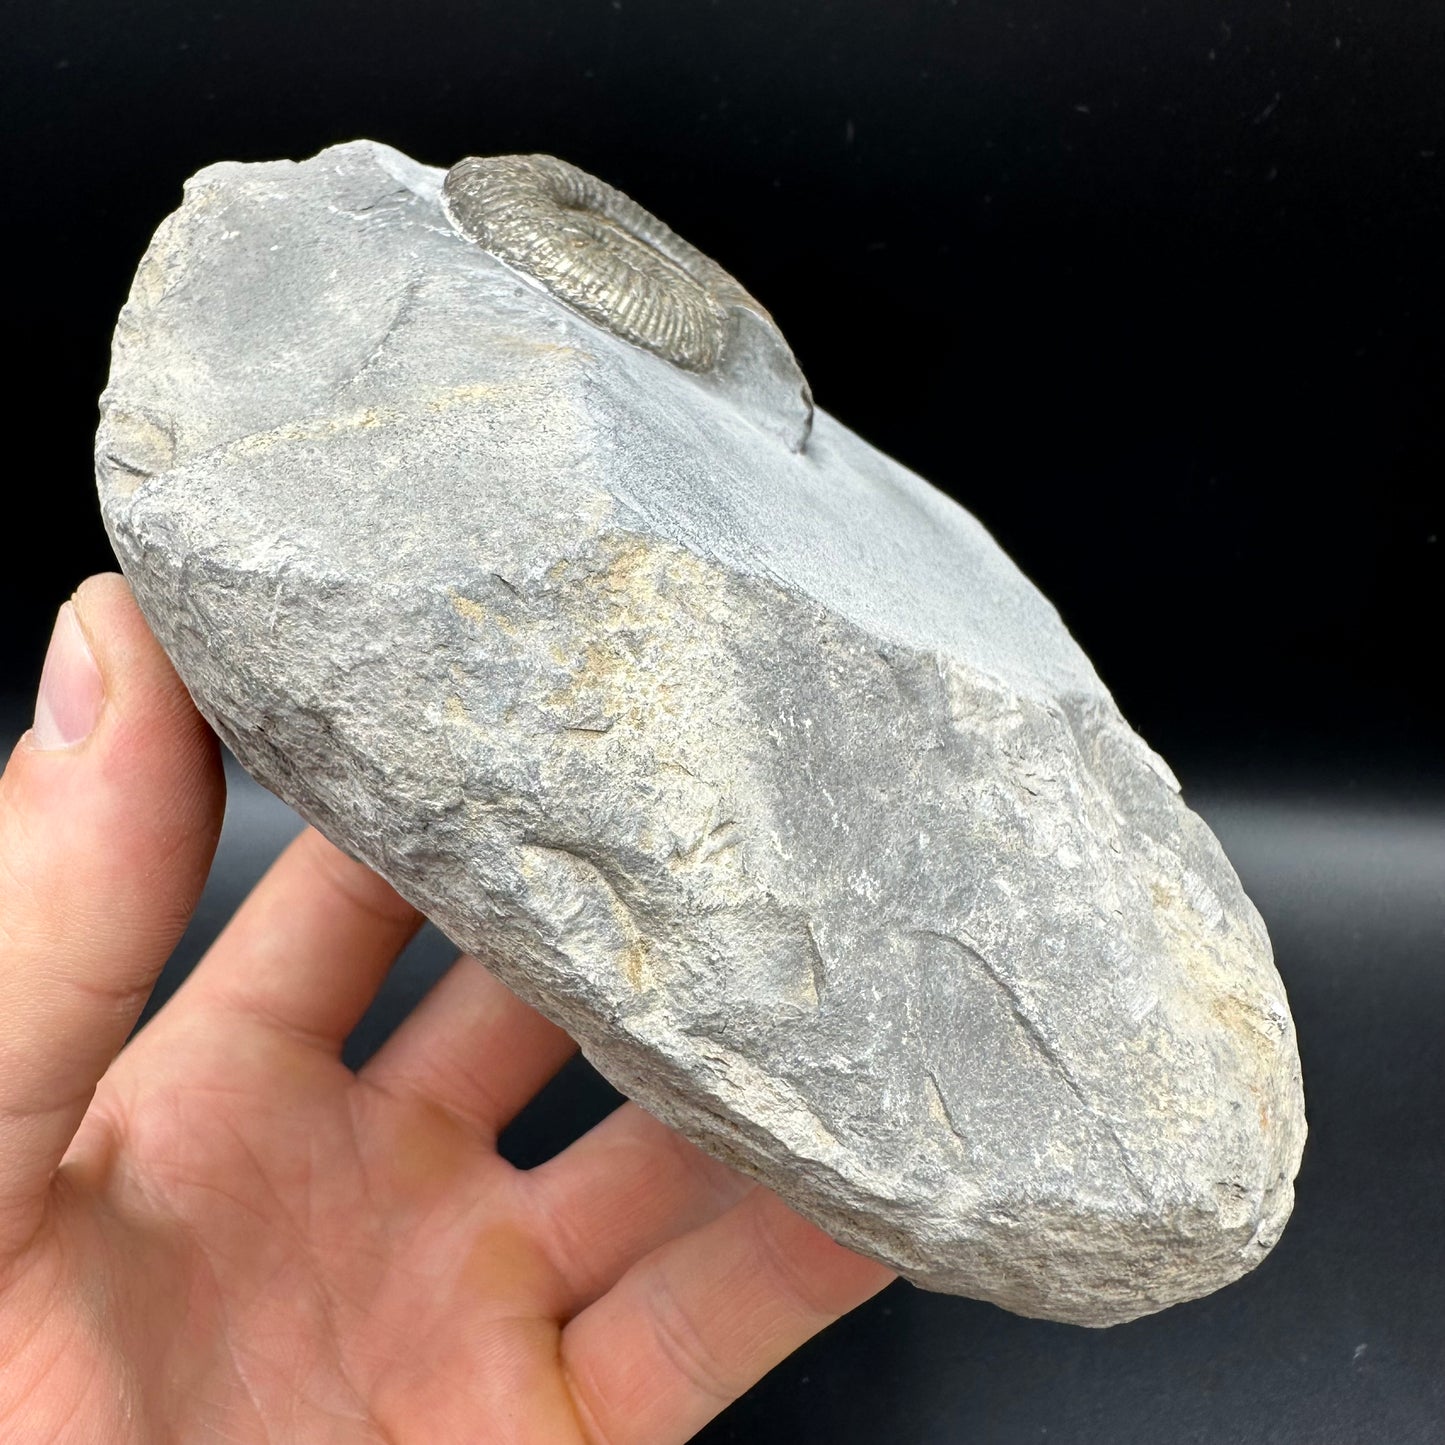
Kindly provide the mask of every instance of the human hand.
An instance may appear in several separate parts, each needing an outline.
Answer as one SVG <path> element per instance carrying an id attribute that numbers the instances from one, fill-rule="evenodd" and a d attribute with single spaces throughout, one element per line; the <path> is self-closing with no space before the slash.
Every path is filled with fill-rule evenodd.
<path id="1" fill-rule="evenodd" d="M 0 1442 L 397 1442 L 608 1442 L 680 1442 L 814 1332 L 885 1285 L 889 1271 L 848 1251 L 629 1103 L 548 1164 L 519 1172 L 496 1154 L 496 1135 L 569 1056 L 574 1044 L 467 957 L 459 960 L 372 1061 L 356 1074 L 340 1063 L 341 1046 L 421 918 L 382 881 L 309 830 L 275 864 L 183 987 L 122 1053 L 122 1045 L 199 896 L 219 832 L 224 786 L 215 744 L 118 576 L 91 579 L 58 619 L 35 727 L 14 749 L 0 791 Z"/>

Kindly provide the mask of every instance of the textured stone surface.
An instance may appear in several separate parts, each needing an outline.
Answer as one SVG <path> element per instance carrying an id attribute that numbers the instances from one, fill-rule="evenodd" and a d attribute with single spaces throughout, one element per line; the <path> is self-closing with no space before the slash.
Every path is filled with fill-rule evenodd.
<path id="1" fill-rule="evenodd" d="M 205 712 L 247 767 L 578 1037 L 604 1075 L 714 1153 L 762 1179 L 839 1238 L 924 1284 L 1058 1319 L 1105 1325 L 1217 1288 L 1262 1259 L 1286 1221 L 1305 1128 L 1294 1032 L 1263 926 L 1208 829 L 1182 804 L 1170 772 L 1127 726 L 1057 615 L 968 514 L 819 411 L 801 453 L 665 359 L 604 332 L 457 235 L 439 208 L 440 174 L 366 142 L 304 162 L 208 167 L 155 237 L 119 323 L 97 450 L 104 517 L 146 613 Z"/>

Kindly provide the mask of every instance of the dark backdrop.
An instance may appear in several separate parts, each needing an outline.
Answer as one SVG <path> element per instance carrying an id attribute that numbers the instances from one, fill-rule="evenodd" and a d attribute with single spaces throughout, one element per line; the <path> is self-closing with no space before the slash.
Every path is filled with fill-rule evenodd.
<path id="1" fill-rule="evenodd" d="M 1059 606 L 1129 716 L 1203 801 L 1270 921 L 1299 1023 L 1314 1130 L 1295 1223 L 1266 1267 L 1221 1297 L 1101 1336 L 1009 1320 L 991 1308 L 895 1292 L 813 1348 L 716 1427 L 717 1440 L 1421 1440 L 1442 1438 L 1441 1056 L 1444 727 L 1431 699 L 1440 657 L 1445 406 L 1445 9 L 1437 0 L 1205 3 L 1201 0 L 832 0 L 576 0 L 505 6 L 457 0 L 7 4 L 0 57 L 0 120 L 11 160 L 4 202 L 7 502 L 0 537 L 0 714 L 26 710 L 54 607 L 83 575 L 110 562 L 92 495 L 90 445 L 112 321 L 146 241 L 192 171 L 217 158 L 301 157 L 338 140 L 370 135 L 440 165 L 467 153 L 552 150 L 619 185 L 720 260 L 776 314 L 824 406 L 971 507 Z"/>
<path id="2" fill-rule="evenodd" d="M 192 170 L 219 158 L 298 157 L 363 134 L 443 165 L 466 153 L 553 150 L 621 186 L 730 268 L 777 316 L 826 408 L 968 504 L 1057 603 L 1137 727 L 1170 758 L 1355 773 L 1440 767 L 1441 715 L 1426 703 L 1442 601 L 1441 543 L 1445 440 L 1445 6 L 1434 0 L 1214 3 L 1125 0 L 763 0 L 569 0 L 505 6 L 469 0 L 11 2 L 0 71 L 11 180 L 4 200 L 6 349 L 14 361 L 6 455 L 11 494 L 36 504 L 24 534 L 7 522 L 2 677 L 29 685 L 54 604 L 108 553 L 91 499 L 90 441 L 112 323 L 144 245 Z"/>

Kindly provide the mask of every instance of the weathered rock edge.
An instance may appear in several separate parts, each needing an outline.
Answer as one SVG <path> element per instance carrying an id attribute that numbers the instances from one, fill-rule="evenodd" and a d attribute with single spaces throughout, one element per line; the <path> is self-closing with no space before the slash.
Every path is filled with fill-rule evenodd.
<path id="1" fill-rule="evenodd" d="M 614 1084 L 717 1156 L 764 1181 L 834 1236 L 925 1286 L 990 1299 L 1018 1312 L 1100 1326 L 1217 1289 L 1259 1262 L 1287 1220 L 1305 1130 L 1294 1034 L 1263 926 L 1208 829 L 1180 802 L 1168 771 L 1130 730 L 1051 610 L 968 515 L 819 412 L 805 459 L 736 418 L 657 359 L 599 333 L 449 231 L 436 200 L 439 175 L 385 148 L 357 142 L 303 164 L 208 167 L 151 244 L 119 322 L 96 453 L 104 520 L 143 609 L 205 715 L 249 770 L 566 1029 Z"/>

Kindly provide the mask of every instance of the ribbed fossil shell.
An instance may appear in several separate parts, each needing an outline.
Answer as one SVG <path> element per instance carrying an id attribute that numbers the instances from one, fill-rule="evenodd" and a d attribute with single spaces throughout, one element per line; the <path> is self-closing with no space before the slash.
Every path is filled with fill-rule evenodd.
<path id="1" fill-rule="evenodd" d="M 699 372 L 711 370 L 721 358 L 728 322 L 718 293 L 742 290 L 721 268 L 626 195 L 576 167 L 547 155 L 466 158 L 451 169 L 443 186 L 444 205 L 458 230 L 493 254 L 539 281 L 546 289 L 596 323 L 686 369 Z"/>
<path id="2" fill-rule="evenodd" d="M 783 436 L 794 450 L 802 450 L 812 421 L 812 395 L 791 351 L 768 312 L 719 265 L 622 192 L 565 161 L 545 154 L 465 158 L 449 170 L 442 189 L 443 210 L 456 230 L 593 323 L 700 378 L 755 421 Z"/>

